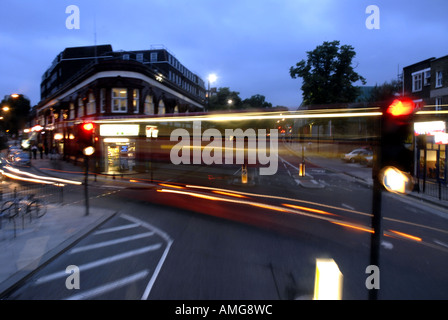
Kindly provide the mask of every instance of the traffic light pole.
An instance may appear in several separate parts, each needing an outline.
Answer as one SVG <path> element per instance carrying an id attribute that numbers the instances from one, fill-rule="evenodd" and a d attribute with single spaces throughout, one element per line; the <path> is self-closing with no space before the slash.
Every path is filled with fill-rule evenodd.
<path id="1" fill-rule="evenodd" d="M 380 254 L 382 231 L 382 215 L 381 211 L 382 201 L 382 186 L 379 179 L 374 179 L 373 185 L 372 204 L 372 226 L 373 232 L 371 235 L 371 244 L 370 261 L 370 265 L 377 266 L 379 270 L 380 258 Z M 369 300 L 377 300 L 379 288 L 370 288 L 369 291 Z"/>
<path id="2" fill-rule="evenodd" d="M 85 177 L 84 186 L 85 204 L 85 216 L 88 216 L 89 214 L 89 207 L 88 188 L 88 172 L 89 162 L 89 158 L 86 154 L 84 158 L 85 164 Z"/>

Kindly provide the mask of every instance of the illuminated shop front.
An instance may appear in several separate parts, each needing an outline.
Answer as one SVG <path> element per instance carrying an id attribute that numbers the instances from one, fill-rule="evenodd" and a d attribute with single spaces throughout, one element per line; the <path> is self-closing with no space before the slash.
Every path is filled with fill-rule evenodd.
<path id="1" fill-rule="evenodd" d="M 102 157 L 101 161 L 103 165 L 101 167 L 102 171 L 109 174 L 120 173 L 135 172 L 136 168 L 136 146 L 139 133 L 139 124 L 104 124 L 99 126 L 99 130 L 101 141 Z"/>
<path id="2" fill-rule="evenodd" d="M 446 123 L 443 121 L 428 121 L 426 122 L 416 122 L 414 125 L 414 131 L 416 138 L 416 155 L 417 163 L 416 170 L 418 178 L 446 182 L 447 175 L 446 170 L 447 149 L 446 147 L 448 143 L 448 135 L 446 132 Z"/>

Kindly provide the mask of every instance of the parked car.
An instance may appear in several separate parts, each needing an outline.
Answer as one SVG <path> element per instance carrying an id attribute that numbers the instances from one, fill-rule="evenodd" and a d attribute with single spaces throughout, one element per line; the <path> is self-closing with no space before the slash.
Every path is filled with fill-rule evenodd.
<path id="1" fill-rule="evenodd" d="M 367 166 L 368 167 L 372 167 L 373 165 L 373 154 L 369 155 L 365 157 L 364 158 L 364 159 L 360 161 L 360 163 Z"/>
<path id="2" fill-rule="evenodd" d="M 370 150 L 361 148 L 359 149 L 355 149 L 348 153 L 344 155 L 342 159 L 347 162 L 353 163 L 358 162 L 360 163 L 364 161 L 367 156 L 369 156 L 373 155 L 373 152 Z"/>

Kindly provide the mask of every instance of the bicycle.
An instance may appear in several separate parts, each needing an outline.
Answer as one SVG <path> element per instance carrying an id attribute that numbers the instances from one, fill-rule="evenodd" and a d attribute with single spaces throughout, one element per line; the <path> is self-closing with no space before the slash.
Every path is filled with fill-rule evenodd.
<path id="1" fill-rule="evenodd" d="M 40 218 L 46 214 L 47 210 L 47 206 L 42 200 L 35 198 L 34 194 L 33 194 L 23 198 L 13 198 L 15 199 L 5 201 L 2 205 L 1 211 L 2 215 L 10 219 L 13 219 L 17 217 L 22 216 L 22 227 L 23 227 L 25 216 L 29 215 L 31 221 L 33 217 Z"/>
<path id="2" fill-rule="evenodd" d="M 37 218 L 41 218 L 42 217 L 46 214 L 47 210 L 47 206 L 45 202 L 39 199 L 34 197 L 34 195 L 30 195 L 27 199 L 24 200 L 28 203 L 26 203 L 25 214 L 30 214 L 30 221 L 33 215 Z"/>

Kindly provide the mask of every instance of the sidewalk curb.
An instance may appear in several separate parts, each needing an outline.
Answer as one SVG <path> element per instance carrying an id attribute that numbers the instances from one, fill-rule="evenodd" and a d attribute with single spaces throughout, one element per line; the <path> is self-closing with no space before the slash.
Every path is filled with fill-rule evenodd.
<path id="1" fill-rule="evenodd" d="M 68 238 L 58 245 L 45 253 L 41 257 L 36 260 L 31 262 L 29 266 L 37 264 L 37 267 L 33 267 L 32 270 L 27 270 L 30 268 L 25 267 L 12 275 L 1 283 L 0 284 L 0 300 L 3 299 L 15 289 L 28 279 L 59 256 L 75 245 L 81 240 L 92 232 L 97 228 L 118 214 L 118 210 L 110 214 L 104 214 L 86 228 L 84 228 L 77 233 Z"/>

